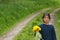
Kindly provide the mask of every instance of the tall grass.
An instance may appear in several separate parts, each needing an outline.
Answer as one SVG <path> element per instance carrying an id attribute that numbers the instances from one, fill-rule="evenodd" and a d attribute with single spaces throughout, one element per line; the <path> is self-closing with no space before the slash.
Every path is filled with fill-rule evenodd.
<path id="1" fill-rule="evenodd" d="M 25 28 L 13 39 L 16 40 L 34 40 L 34 34 L 32 30 L 32 29 L 34 25 L 38 25 L 43 21 L 41 19 L 42 15 L 43 14 L 40 15 L 29 22 Z"/>
<path id="2" fill-rule="evenodd" d="M 27 17 L 27 15 L 33 14 L 33 12 L 37 11 L 44 8 L 50 7 L 54 7 L 55 8 L 54 6 L 57 6 L 58 8 L 58 3 L 56 1 L 44 0 L 4 0 L 0 1 L 0 36 L 4 34 L 6 31 L 11 29 L 13 27 L 11 26 L 18 22 L 22 20 Z"/>
<path id="3" fill-rule="evenodd" d="M 29 15 L 36 11 L 41 9 L 45 7 L 43 6 L 41 6 L 41 7 L 37 5 L 36 6 L 34 2 L 32 2 L 28 1 L 30 2 L 25 1 L 27 2 L 22 2 L 22 3 L 17 1 L 17 3 L 14 1 L 12 1 L 7 4 L 5 3 L 1 3 L 0 6 L 0 35 L 3 35 L 8 29 L 9 31 L 11 27 L 12 29 L 12 25 L 13 25 L 17 22 L 22 20 L 23 19 L 27 17 L 27 15 Z"/>

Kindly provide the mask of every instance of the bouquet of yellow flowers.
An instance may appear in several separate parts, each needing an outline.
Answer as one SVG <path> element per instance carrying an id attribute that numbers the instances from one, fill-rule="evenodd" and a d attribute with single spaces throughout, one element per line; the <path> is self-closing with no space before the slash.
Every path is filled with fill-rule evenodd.
<path id="1" fill-rule="evenodd" d="M 41 28 L 38 26 L 34 26 L 33 29 L 34 32 L 39 31 L 41 31 Z"/>
<path id="2" fill-rule="evenodd" d="M 42 30 L 41 29 L 39 26 L 34 26 L 33 28 L 33 32 L 35 32 L 36 33 L 35 40 L 39 40 L 43 38 L 42 37 L 40 33 L 38 32 Z"/>

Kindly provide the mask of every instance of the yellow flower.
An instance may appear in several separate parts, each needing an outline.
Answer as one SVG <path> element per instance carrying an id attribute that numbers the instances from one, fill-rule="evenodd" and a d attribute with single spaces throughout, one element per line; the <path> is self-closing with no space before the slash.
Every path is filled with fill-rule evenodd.
<path id="1" fill-rule="evenodd" d="M 34 26 L 33 29 L 34 32 L 39 31 L 41 31 L 41 28 L 38 26 Z"/>

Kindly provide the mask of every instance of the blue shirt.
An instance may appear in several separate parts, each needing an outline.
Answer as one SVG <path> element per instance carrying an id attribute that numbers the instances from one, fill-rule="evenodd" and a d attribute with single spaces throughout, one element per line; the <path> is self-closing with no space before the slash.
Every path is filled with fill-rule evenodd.
<path id="1" fill-rule="evenodd" d="M 56 36 L 54 28 L 54 26 L 52 25 L 40 24 L 42 25 L 39 25 L 42 29 L 40 32 L 42 36 L 43 39 L 46 40 L 56 40 Z"/>

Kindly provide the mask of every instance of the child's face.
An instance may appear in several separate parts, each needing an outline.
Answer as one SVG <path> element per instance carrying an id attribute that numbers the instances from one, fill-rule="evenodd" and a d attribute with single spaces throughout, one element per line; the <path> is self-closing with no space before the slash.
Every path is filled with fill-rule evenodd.
<path id="1" fill-rule="evenodd" d="M 44 22 L 45 23 L 49 23 L 50 20 L 48 16 L 46 16 L 43 18 Z"/>

